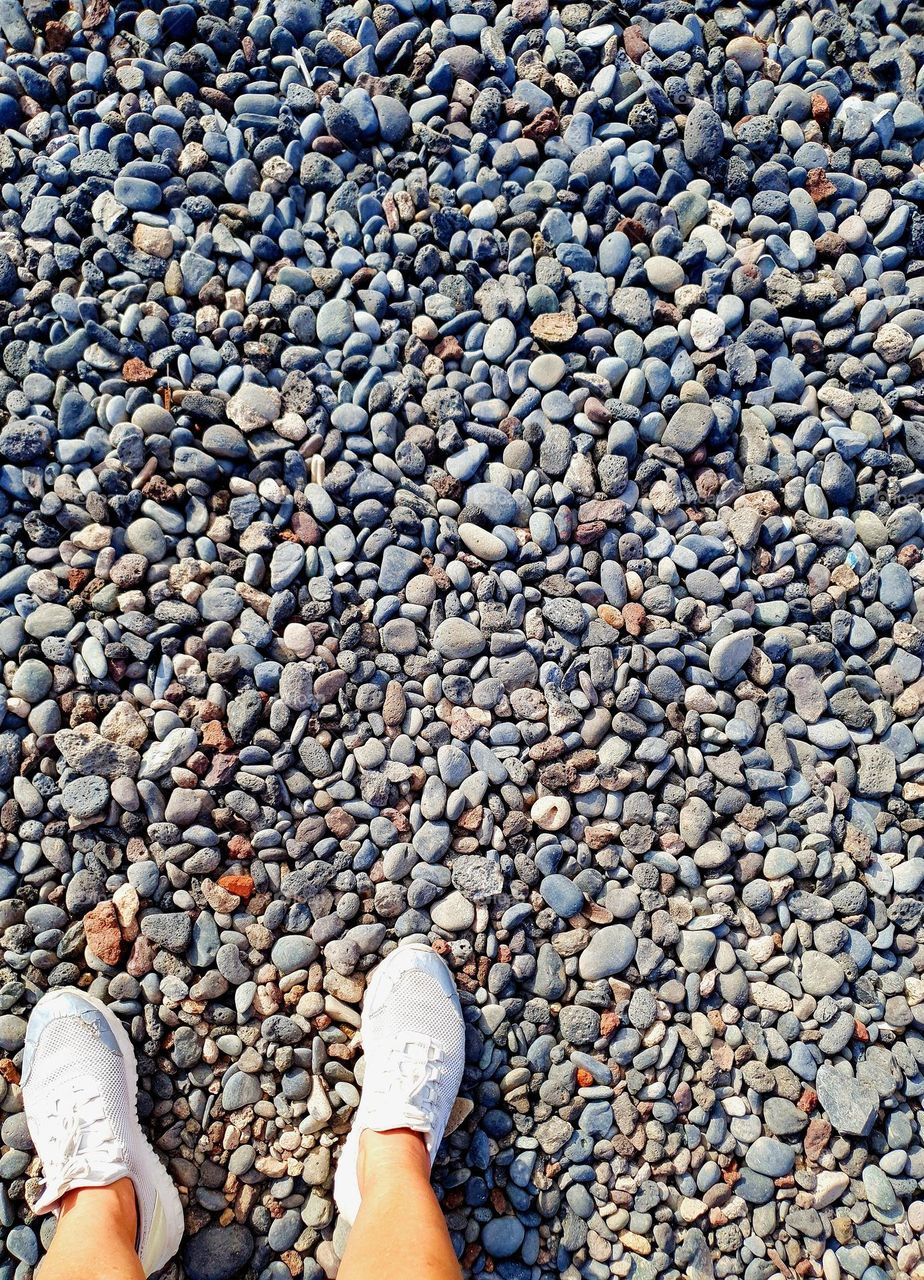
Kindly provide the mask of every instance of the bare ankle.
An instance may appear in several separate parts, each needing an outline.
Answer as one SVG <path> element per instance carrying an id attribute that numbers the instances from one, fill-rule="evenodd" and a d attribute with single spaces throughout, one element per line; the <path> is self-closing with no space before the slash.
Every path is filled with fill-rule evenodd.
<path id="1" fill-rule="evenodd" d="M 107 1186 L 82 1188 L 68 1192 L 61 1201 L 61 1214 L 89 1215 L 106 1221 L 111 1229 L 134 1246 L 137 1230 L 137 1204 L 134 1186 L 130 1178 L 125 1177 Z"/>
<path id="2" fill-rule="evenodd" d="M 360 1136 L 357 1169 L 360 1194 L 364 1196 L 369 1192 L 388 1184 L 399 1174 L 402 1181 L 419 1176 L 429 1182 L 430 1162 L 424 1134 L 408 1129 L 389 1130 L 382 1132 L 366 1129 Z"/>

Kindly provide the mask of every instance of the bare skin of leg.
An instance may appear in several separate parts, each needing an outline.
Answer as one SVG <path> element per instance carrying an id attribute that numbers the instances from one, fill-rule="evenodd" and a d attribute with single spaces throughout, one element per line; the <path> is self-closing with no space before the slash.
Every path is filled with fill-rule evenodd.
<path id="1" fill-rule="evenodd" d="M 430 1183 L 430 1163 L 423 1136 L 410 1130 L 402 1129 L 381 1133 L 367 1130 L 361 1135 L 358 1164 L 358 1178 L 362 1199 L 338 1273 L 338 1280 L 406 1280 L 411 1273 L 417 1280 L 461 1280 L 461 1273 L 441 1208 Z"/>
<path id="2" fill-rule="evenodd" d="M 82 1189 L 70 1192 L 64 1197 L 53 1241 L 38 1270 L 38 1280 L 144 1280 L 144 1272 L 135 1250 L 136 1232 L 136 1205 L 134 1188 L 130 1179 L 124 1178 L 106 1187 Z"/>

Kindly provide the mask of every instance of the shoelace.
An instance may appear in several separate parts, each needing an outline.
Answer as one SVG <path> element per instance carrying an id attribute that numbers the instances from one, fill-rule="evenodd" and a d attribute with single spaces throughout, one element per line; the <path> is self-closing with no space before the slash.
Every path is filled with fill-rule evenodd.
<path id="1" fill-rule="evenodd" d="M 376 1100 L 393 1106 L 394 1098 L 387 1088 L 387 1081 L 397 1073 L 407 1088 L 406 1098 L 401 1103 L 409 1127 L 430 1134 L 435 1103 L 435 1087 L 439 1079 L 439 1069 L 443 1063 L 444 1053 L 437 1043 L 425 1036 L 406 1034 L 393 1044 L 389 1052 L 388 1068 L 378 1076 L 379 1084 Z"/>
<path id="2" fill-rule="evenodd" d="M 67 1097 L 59 1095 L 52 1101 L 51 1120 L 45 1138 L 43 1158 L 45 1185 L 59 1197 L 71 1187 L 92 1178 L 103 1183 L 127 1166 L 124 1148 L 115 1136 L 101 1095 L 93 1088 L 77 1084 Z"/>

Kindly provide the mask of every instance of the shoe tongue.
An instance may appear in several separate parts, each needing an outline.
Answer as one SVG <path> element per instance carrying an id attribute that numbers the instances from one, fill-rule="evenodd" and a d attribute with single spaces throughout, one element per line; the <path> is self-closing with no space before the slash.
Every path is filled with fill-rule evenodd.
<path id="1" fill-rule="evenodd" d="M 106 1186 L 127 1175 L 127 1162 L 124 1147 L 114 1131 L 99 1082 L 91 1075 L 65 1072 L 55 1080 L 54 1094 L 48 1104 L 48 1126 L 38 1147 L 43 1161 L 44 1184 L 42 1192 L 34 1207 L 35 1212 L 41 1213 L 57 1207 L 61 1198 L 70 1190 L 86 1187 Z"/>
<path id="2" fill-rule="evenodd" d="M 431 1126 L 428 1118 L 420 1109 L 405 1103 L 383 1100 L 371 1100 L 367 1106 L 363 1106 L 361 1116 L 357 1118 L 362 1128 L 383 1132 L 399 1129 L 409 1129 L 425 1136 L 429 1151 L 431 1135 Z"/>

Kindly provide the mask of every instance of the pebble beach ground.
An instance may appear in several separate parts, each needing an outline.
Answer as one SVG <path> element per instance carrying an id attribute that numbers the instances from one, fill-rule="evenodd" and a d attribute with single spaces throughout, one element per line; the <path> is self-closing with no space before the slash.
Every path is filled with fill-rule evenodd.
<path id="1" fill-rule="evenodd" d="M 38 1170 L 20 1107 L 17 1069 L 29 1010 L 46 988 L 77 983 L 114 1006 L 138 1046 L 145 1122 L 183 1192 L 189 1236 L 172 1280 L 333 1278 L 345 1237 L 331 1201 L 332 1165 L 357 1103 L 364 1062 L 356 1035 L 366 974 L 398 939 L 430 940 L 456 972 L 467 1022 L 467 1078 L 435 1180 L 466 1275 L 581 1280 L 894 1280 L 920 1268 L 924 1225 L 924 565 L 924 7 L 895 0 L 761 4 L 528 0 L 261 0 L 257 3 L 0 0 L 0 1225 L 0 1280 L 31 1278 L 52 1226 L 28 1211 Z"/>

